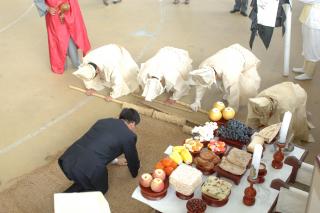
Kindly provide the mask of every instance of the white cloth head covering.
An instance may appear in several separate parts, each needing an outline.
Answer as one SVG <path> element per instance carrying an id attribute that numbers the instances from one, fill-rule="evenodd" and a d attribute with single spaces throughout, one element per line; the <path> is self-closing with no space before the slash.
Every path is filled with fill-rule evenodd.
<path id="1" fill-rule="evenodd" d="M 95 75 L 96 75 L 96 71 L 94 67 L 90 64 L 84 64 L 80 65 L 77 71 L 73 72 L 73 76 L 74 75 L 79 78 L 85 81 L 89 81 L 93 79 L 94 79 Z"/>
<path id="2" fill-rule="evenodd" d="M 204 67 L 199 69 L 191 71 L 190 74 L 190 84 L 195 85 L 200 85 L 204 87 L 212 87 L 210 86 L 214 83 L 216 84 L 215 70 L 213 68 L 209 67 Z"/>
<path id="3" fill-rule="evenodd" d="M 142 96 L 146 98 L 144 99 L 147 101 L 151 101 L 160 95 L 164 92 L 164 88 L 161 83 L 159 79 L 155 78 L 149 78 L 147 81 L 143 91 Z"/>

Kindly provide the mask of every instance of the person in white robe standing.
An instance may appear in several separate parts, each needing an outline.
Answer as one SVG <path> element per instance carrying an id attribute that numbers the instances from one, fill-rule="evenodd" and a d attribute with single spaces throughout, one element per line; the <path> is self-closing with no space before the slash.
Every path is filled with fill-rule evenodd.
<path id="1" fill-rule="evenodd" d="M 254 97 L 257 95 L 261 80 L 257 70 L 260 63 L 260 61 L 252 52 L 238 44 L 234 44 L 219 51 L 215 54 L 205 60 L 199 65 L 199 69 L 190 72 L 190 84 L 195 85 L 196 89 L 195 101 L 190 107 L 196 112 L 201 106 L 201 101 L 207 89 L 209 89 L 214 83 L 224 94 L 223 98 L 227 101 L 229 106 L 238 111 L 239 105 L 246 105 L 249 98 Z"/>
<path id="2" fill-rule="evenodd" d="M 93 50 L 86 55 L 83 59 L 83 63 L 80 65 L 78 70 L 73 73 L 74 75 L 83 80 L 85 86 L 87 90 L 86 94 L 91 96 L 94 92 L 102 90 L 105 88 L 112 88 L 112 90 L 107 98 L 107 100 L 115 99 L 133 92 L 138 89 L 137 75 L 139 70 L 138 66 L 131 56 L 129 52 L 124 48 L 115 44 L 110 44 L 98 48 Z"/>
<path id="3" fill-rule="evenodd" d="M 174 103 L 182 97 L 188 94 L 190 87 L 188 81 L 188 77 L 189 73 L 192 69 L 192 61 L 187 51 L 185 50 L 172 47 L 164 47 L 159 50 L 155 55 L 144 63 L 142 63 L 138 76 L 138 80 L 139 84 L 143 89 L 142 95 L 146 101 L 151 101 L 160 95 L 165 91 L 169 92 L 173 92 L 173 94 L 167 101 L 167 103 L 172 104 Z"/>
<path id="4" fill-rule="evenodd" d="M 302 32 L 303 48 L 304 64 L 302 68 L 293 68 L 293 72 L 298 73 L 303 73 L 295 77 L 296 80 L 310 80 L 313 78 L 316 68 L 316 64 L 320 59 L 320 0 L 298 0 L 306 4 L 305 5 L 299 19 L 302 24 Z"/>

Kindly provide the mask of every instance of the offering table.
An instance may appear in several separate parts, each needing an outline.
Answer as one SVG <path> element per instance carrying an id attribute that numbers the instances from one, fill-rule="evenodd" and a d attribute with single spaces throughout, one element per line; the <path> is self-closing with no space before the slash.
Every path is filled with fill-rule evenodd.
<path id="1" fill-rule="evenodd" d="M 272 144 L 268 145 L 266 144 L 265 150 L 261 161 L 266 165 L 268 174 L 265 177 L 265 182 L 261 184 L 255 184 L 254 187 L 257 192 L 255 205 L 251 206 L 247 206 L 243 204 L 242 200 L 245 188 L 249 185 L 247 178 L 249 174 L 249 170 L 247 170 L 240 182 L 239 186 L 232 183 L 232 181 L 223 177 L 219 177 L 233 184 L 229 198 L 229 200 L 227 204 L 221 207 L 215 207 L 207 206 L 206 212 L 250 212 L 254 213 L 259 212 L 269 212 L 276 201 L 279 191 L 270 187 L 271 181 L 278 178 L 286 182 L 289 180 L 292 169 L 292 166 L 285 164 L 283 165 L 282 169 L 274 169 L 271 165 L 275 148 Z M 139 185 L 134 191 L 131 197 L 148 205 L 159 212 L 166 213 L 186 213 L 186 200 L 182 200 L 177 197 L 175 191 L 170 187 L 168 188 L 167 195 L 162 199 L 157 201 L 153 201 L 146 199 L 141 195 Z M 292 152 L 285 154 L 285 157 L 290 156 L 295 156 L 297 159 L 304 160 L 307 151 L 302 148 L 295 146 Z M 199 186 L 194 193 L 194 198 L 201 198 L 201 190 Z M 203 180 L 204 182 L 208 176 L 203 176 Z"/>

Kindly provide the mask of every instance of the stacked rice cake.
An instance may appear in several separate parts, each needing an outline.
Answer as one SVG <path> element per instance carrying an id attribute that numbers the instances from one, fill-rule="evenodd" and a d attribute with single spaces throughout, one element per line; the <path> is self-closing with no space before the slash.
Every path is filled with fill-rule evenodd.
<path id="1" fill-rule="evenodd" d="M 226 157 L 223 157 L 221 162 L 219 165 L 219 167 L 226 171 L 231 173 L 235 175 L 242 175 L 246 170 L 247 165 L 248 165 L 250 160 L 252 156 L 251 154 L 245 151 L 235 148 L 233 148 Z"/>
<path id="2" fill-rule="evenodd" d="M 169 182 L 176 191 L 184 195 L 188 196 L 192 194 L 198 186 L 200 186 L 202 182 L 202 172 L 201 172 L 197 169 L 190 166 L 188 165 L 182 164 L 176 168 L 172 173 L 169 178 Z"/>
<path id="3" fill-rule="evenodd" d="M 202 193 L 203 193 L 212 198 L 219 200 L 223 200 L 228 197 L 231 191 L 232 184 L 227 181 L 220 179 L 214 176 L 209 176 L 201 188 Z"/>

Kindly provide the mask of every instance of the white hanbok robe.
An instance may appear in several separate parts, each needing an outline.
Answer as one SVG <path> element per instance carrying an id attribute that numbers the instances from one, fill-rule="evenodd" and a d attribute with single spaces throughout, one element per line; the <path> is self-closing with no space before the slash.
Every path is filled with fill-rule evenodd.
<path id="1" fill-rule="evenodd" d="M 185 50 L 172 47 L 164 47 L 159 50 L 155 55 L 144 63 L 142 63 L 138 76 L 138 81 L 144 90 L 143 94 L 146 98 L 151 97 L 149 101 L 153 100 L 165 90 L 168 92 L 173 90 L 173 95 L 170 99 L 175 100 L 181 99 L 180 98 L 185 95 L 188 94 L 190 87 L 188 83 L 188 75 L 192 68 L 192 60 L 189 56 L 188 52 Z M 153 77 L 158 80 L 158 86 L 150 86 L 150 79 Z M 160 81 L 164 81 L 164 86 L 160 85 Z"/>
<path id="2" fill-rule="evenodd" d="M 320 0 L 298 0 L 300 1 L 304 3 L 305 3 L 305 5 L 299 19 L 302 24 L 302 28 L 303 48 L 303 54 L 306 60 L 309 61 L 316 62 L 320 60 Z"/>
<path id="3" fill-rule="evenodd" d="M 138 87 L 137 76 L 139 68 L 135 61 L 133 59 L 128 51 L 124 48 L 120 46 L 114 44 L 110 44 L 98 48 L 93 50 L 86 55 L 83 59 L 83 64 L 87 64 L 91 62 L 97 65 L 102 72 L 93 79 L 89 81 L 83 80 L 84 84 L 87 89 L 94 89 L 98 91 L 104 89 L 105 87 L 112 88 L 110 95 L 113 98 L 117 98 L 128 94 L 135 91 Z"/>
<path id="4" fill-rule="evenodd" d="M 224 94 L 224 98 L 228 101 L 228 105 L 238 111 L 239 105 L 246 105 L 249 98 L 256 96 L 260 87 L 261 78 L 258 73 L 257 69 L 260 63 L 260 61 L 252 52 L 238 44 L 234 44 L 219 51 L 215 54 L 205 60 L 200 64 L 199 69 L 192 72 L 191 74 L 192 78 L 199 77 L 198 74 L 202 76 L 204 80 L 203 83 L 197 81 L 192 84 L 196 84 L 196 97 L 195 101 L 192 105 L 192 109 L 197 110 L 200 106 L 200 102 L 204 94 L 205 90 L 204 88 L 210 88 L 213 83 L 219 84 L 219 80 L 221 84 L 219 88 Z M 213 79 L 212 81 L 205 80 L 206 76 L 209 72 Z"/>

